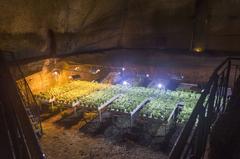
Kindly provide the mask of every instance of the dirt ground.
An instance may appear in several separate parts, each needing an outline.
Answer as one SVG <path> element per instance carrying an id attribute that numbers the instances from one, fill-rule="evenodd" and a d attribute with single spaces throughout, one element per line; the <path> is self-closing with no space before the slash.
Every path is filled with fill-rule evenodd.
<path id="1" fill-rule="evenodd" d="M 43 127 L 44 134 L 40 140 L 40 145 L 41 143 L 42 148 L 48 159 L 126 159 L 124 158 L 131 159 L 166 159 L 167 155 L 160 152 L 151 150 L 150 148 L 141 146 L 134 143 L 128 143 L 119 145 L 111 143 L 104 138 L 104 136 L 97 136 L 93 137 L 89 135 L 83 133 L 78 130 L 82 125 L 87 122 L 81 120 L 70 128 L 63 127 L 56 123 L 62 116 L 58 114 L 45 121 L 42 123 Z"/>

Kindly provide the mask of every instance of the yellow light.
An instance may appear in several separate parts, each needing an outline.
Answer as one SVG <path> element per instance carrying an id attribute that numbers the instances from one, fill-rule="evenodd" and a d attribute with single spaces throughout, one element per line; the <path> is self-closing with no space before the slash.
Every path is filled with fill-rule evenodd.
<path id="1" fill-rule="evenodd" d="M 194 48 L 194 51 L 198 53 L 199 53 L 203 52 L 203 48 L 197 47 L 199 48 Z"/>
<path id="2" fill-rule="evenodd" d="M 77 71 L 81 68 L 79 67 L 75 67 L 74 70 Z"/>
<path id="3" fill-rule="evenodd" d="M 59 72 L 55 71 L 54 70 L 53 75 L 58 75 L 58 73 Z"/>

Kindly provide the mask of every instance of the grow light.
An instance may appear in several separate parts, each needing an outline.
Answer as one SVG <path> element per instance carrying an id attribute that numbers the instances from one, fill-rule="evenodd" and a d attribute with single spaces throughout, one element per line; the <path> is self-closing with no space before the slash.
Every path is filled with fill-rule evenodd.
<path id="1" fill-rule="evenodd" d="M 130 85 L 127 81 L 123 81 L 123 83 L 121 84 L 126 85 Z"/>
<path id="2" fill-rule="evenodd" d="M 163 88 L 163 86 L 160 82 L 157 86 L 159 88 Z"/>

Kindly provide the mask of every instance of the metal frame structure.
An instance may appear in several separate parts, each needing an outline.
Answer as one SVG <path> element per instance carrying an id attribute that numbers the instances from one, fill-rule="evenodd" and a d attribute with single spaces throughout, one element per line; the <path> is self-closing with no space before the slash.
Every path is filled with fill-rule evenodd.
<path id="1" fill-rule="evenodd" d="M 201 159 L 204 157 L 206 146 L 211 129 L 218 117 L 229 109 L 228 105 L 228 101 L 227 91 L 229 87 L 234 88 L 236 82 L 240 77 L 240 58 L 228 58 L 217 67 L 210 78 L 197 103 L 189 119 L 185 125 L 172 150 L 169 157 L 171 159 L 189 159 L 187 158 L 196 159 Z"/>
<path id="2" fill-rule="evenodd" d="M 130 123 L 131 125 L 130 126 L 132 127 L 134 123 L 135 118 L 138 116 L 138 112 L 148 103 L 151 101 L 151 98 L 148 98 L 146 99 L 139 104 L 134 110 L 130 112 Z"/>
<path id="3" fill-rule="evenodd" d="M 102 114 L 105 109 L 106 111 L 106 109 L 110 104 L 124 94 L 118 94 L 116 95 L 100 106 L 98 107 L 99 117 L 100 122 L 102 122 Z"/>

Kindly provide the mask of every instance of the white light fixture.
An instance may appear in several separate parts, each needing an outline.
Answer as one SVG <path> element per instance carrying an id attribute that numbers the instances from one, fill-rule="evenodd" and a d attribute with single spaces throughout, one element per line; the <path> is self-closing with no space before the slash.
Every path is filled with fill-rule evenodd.
<path id="1" fill-rule="evenodd" d="M 150 77 L 150 75 L 148 74 L 146 74 L 146 77 Z"/>
<path id="2" fill-rule="evenodd" d="M 126 68 L 122 67 L 122 71 L 125 71 L 125 69 Z"/>
<path id="3" fill-rule="evenodd" d="M 126 81 L 122 81 L 124 82 L 121 84 L 125 85 L 129 85 L 130 84 Z"/>
<path id="4" fill-rule="evenodd" d="M 102 70 L 98 69 L 96 70 L 96 74 L 100 72 Z"/>
<path id="5" fill-rule="evenodd" d="M 163 88 L 163 86 L 160 82 L 157 86 L 159 88 Z"/>

